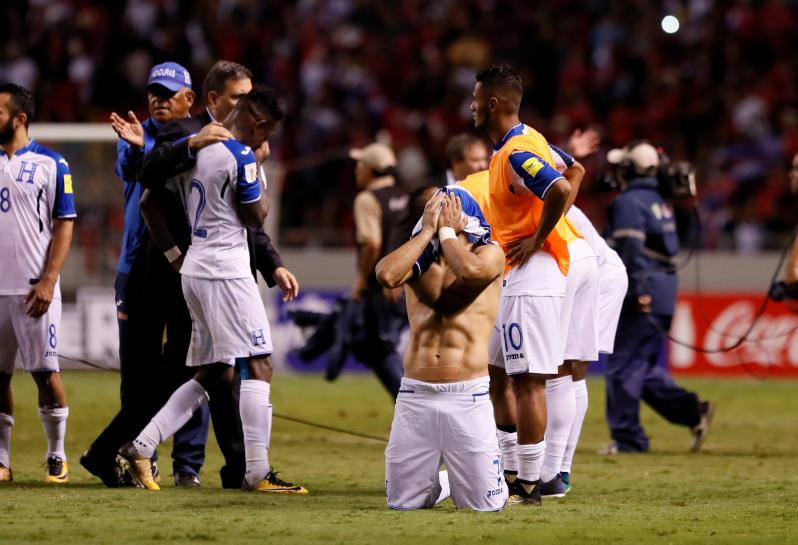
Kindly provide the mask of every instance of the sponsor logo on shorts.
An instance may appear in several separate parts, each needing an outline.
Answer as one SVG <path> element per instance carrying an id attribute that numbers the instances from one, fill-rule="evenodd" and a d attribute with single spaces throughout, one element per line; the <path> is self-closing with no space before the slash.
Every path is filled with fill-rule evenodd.
<path id="1" fill-rule="evenodd" d="M 57 357 L 57 351 L 45 351 L 45 357 Z"/>
<path id="2" fill-rule="evenodd" d="M 514 354 L 506 354 L 506 356 L 505 356 L 507 360 L 515 360 L 524 358 L 524 354 L 522 353 L 516 353 Z"/>
<path id="3" fill-rule="evenodd" d="M 489 490 L 486 495 L 486 498 L 490 498 L 495 496 L 499 496 L 501 495 L 503 491 L 503 487 L 500 487 L 500 488 Z"/>

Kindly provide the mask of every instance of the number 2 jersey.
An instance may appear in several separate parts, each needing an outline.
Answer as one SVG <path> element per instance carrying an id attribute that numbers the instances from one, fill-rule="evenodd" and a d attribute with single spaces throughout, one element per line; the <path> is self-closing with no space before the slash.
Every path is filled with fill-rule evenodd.
<path id="1" fill-rule="evenodd" d="M 195 168 L 171 179 L 166 187 L 179 193 L 184 204 L 191 232 L 191 241 L 180 273 L 185 276 L 209 279 L 231 279 L 252 277 L 246 229 L 239 217 L 237 210 L 239 205 L 257 202 L 261 197 L 261 187 L 258 177 L 258 168 L 254 154 L 250 148 L 235 140 L 229 140 L 205 147 L 197 153 Z"/>
<path id="2" fill-rule="evenodd" d="M 0 258 L 3 264 L 0 268 L 0 295 L 26 295 L 43 274 L 47 260 L 53 232 L 53 220 L 76 218 L 76 213 L 71 175 L 66 159 L 32 139 L 10 158 L 0 149 Z M 60 298 L 60 280 L 56 285 L 54 297 Z"/>

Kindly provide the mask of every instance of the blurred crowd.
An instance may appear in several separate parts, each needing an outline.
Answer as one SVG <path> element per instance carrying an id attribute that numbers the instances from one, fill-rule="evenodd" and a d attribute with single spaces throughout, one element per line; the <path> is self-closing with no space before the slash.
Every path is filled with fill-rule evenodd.
<path id="1" fill-rule="evenodd" d="M 494 62 L 509 62 L 521 70 L 526 88 L 522 118 L 559 144 L 576 128 L 594 127 L 602 135 L 604 150 L 642 136 L 663 147 L 672 158 L 689 160 L 697 166 L 703 224 L 701 245 L 750 252 L 777 247 L 798 219 L 793 201 L 788 197 L 785 170 L 798 145 L 798 1 L 759 0 L 716 2 L 711 0 L 651 1 L 553 0 L 540 7 L 525 0 L 403 0 L 385 3 L 365 0 L 131 0 L 115 2 L 80 0 L 5 0 L 0 35 L 0 78 L 35 90 L 39 121 L 106 121 L 110 111 L 143 110 L 147 72 L 153 64 L 169 59 L 185 64 L 199 83 L 214 60 L 224 58 L 241 62 L 284 97 L 289 114 L 273 148 L 284 173 L 280 221 L 282 244 L 351 245 L 351 201 L 355 191 L 353 165 L 346 151 L 379 137 L 397 149 L 400 178 L 411 187 L 443 175 L 445 142 L 454 133 L 471 130 L 470 100 L 476 70 Z M 600 226 L 608 197 L 597 190 L 603 152 L 585 161 L 589 175 L 579 202 Z M 665 34 L 660 25 L 665 14 L 677 16 L 681 26 L 675 34 Z"/>

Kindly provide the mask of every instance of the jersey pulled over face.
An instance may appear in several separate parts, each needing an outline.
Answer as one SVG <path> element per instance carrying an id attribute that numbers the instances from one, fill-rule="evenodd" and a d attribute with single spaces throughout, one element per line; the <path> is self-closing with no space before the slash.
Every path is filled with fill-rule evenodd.
<path id="1" fill-rule="evenodd" d="M 72 179 L 67 161 L 58 154 L 31 139 L 29 143 L 10 157 L 0 150 L 0 248 L 3 264 L 0 268 L 0 295 L 25 295 L 39 279 L 44 270 L 52 237 L 54 219 L 70 219 L 76 216 Z M 60 281 L 56 285 L 54 296 L 60 298 Z"/>
<path id="2" fill-rule="evenodd" d="M 214 279 L 226 279 L 245 278 L 251 276 L 246 229 L 239 217 L 237 210 L 239 205 L 257 202 L 261 197 L 261 185 L 257 163 L 252 149 L 235 140 L 230 140 L 207 146 L 198 152 L 195 168 L 172 179 L 166 187 L 179 193 L 184 203 L 191 231 L 191 244 L 187 252 L 181 271 L 182 275 L 199 278 Z"/>

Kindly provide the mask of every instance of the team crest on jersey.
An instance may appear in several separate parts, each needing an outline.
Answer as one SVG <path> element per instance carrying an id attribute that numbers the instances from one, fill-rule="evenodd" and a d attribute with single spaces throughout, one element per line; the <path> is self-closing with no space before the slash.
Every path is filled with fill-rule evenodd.
<path id="1" fill-rule="evenodd" d="M 250 163 L 245 166 L 245 179 L 247 183 L 254 183 L 257 179 L 257 163 Z"/>

